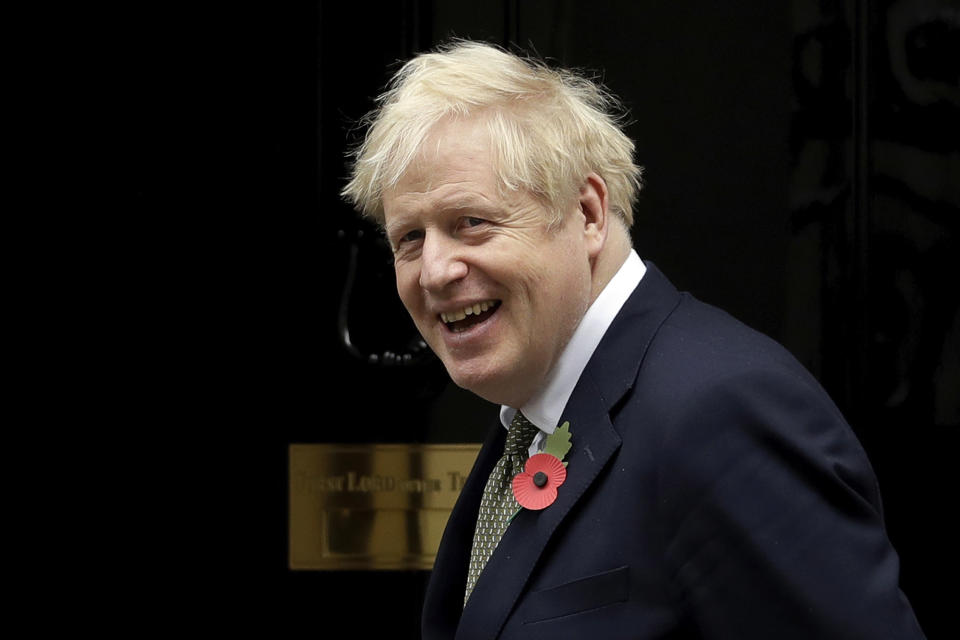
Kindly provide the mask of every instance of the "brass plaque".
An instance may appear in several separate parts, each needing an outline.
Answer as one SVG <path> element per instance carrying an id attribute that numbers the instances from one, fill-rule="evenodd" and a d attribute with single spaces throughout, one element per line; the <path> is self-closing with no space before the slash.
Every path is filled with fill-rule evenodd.
<path id="1" fill-rule="evenodd" d="M 291 444 L 289 450 L 290 490 L 289 564 L 291 569 L 352 570 L 431 569 L 446 522 L 480 448 L 480 444 L 369 444 L 365 445 Z"/>

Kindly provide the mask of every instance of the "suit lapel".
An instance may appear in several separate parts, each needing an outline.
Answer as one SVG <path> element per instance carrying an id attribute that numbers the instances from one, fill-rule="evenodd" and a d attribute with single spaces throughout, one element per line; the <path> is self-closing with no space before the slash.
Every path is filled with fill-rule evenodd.
<path id="1" fill-rule="evenodd" d="M 489 640 L 496 637 L 533 571 L 540 556 L 553 533 L 600 472 L 604 465 L 620 445 L 620 440 L 607 419 L 601 406 L 596 405 L 573 412 L 570 420 L 573 433 L 573 446 L 568 456 L 567 480 L 560 488 L 555 502 L 547 508 L 539 512 L 523 510 L 509 526 L 481 575 L 463 612 L 455 638 L 459 640 Z"/>

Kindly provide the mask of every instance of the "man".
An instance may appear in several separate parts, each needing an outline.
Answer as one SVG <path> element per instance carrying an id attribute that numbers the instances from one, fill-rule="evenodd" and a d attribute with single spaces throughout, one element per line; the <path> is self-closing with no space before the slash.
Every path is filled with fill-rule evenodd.
<path id="1" fill-rule="evenodd" d="M 463 42 L 413 59 L 399 71 L 373 119 L 344 193 L 365 213 L 382 223 L 395 256 L 398 293 L 417 326 L 456 383 L 501 406 L 501 424 L 490 432 L 447 526 L 424 604 L 424 638 L 469 638 L 919 638 L 923 635 L 898 585 L 898 560 L 885 534 L 876 482 L 859 443 L 823 390 L 784 349 L 726 315 L 676 290 L 652 263 L 643 263 L 631 247 L 629 228 L 641 170 L 632 163 L 633 146 L 609 113 L 616 103 L 588 80 L 483 45 Z M 539 476 L 524 467 L 558 460 Z"/>

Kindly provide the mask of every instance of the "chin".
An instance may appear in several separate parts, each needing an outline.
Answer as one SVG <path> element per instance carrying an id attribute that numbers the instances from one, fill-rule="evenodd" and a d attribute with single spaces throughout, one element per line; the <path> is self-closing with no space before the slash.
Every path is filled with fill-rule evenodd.
<path id="1" fill-rule="evenodd" d="M 497 376 L 492 375 L 488 372 L 481 373 L 477 372 L 458 371 L 448 367 L 446 368 L 451 378 L 456 385 L 490 402 L 497 404 L 509 404 L 504 397 L 502 386 L 496 382 Z"/>
<path id="2" fill-rule="evenodd" d="M 530 394 L 524 395 L 524 391 L 516 382 L 510 383 L 499 377 L 492 378 L 488 377 L 460 376 L 451 376 L 455 384 L 489 402 L 494 404 L 515 407 L 521 407 Z"/>

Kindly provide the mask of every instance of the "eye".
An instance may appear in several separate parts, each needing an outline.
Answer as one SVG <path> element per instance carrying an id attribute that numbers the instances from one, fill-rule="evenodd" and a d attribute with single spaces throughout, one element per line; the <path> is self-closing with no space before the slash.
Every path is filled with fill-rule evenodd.
<path id="1" fill-rule="evenodd" d="M 462 221 L 463 226 L 470 228 L 474 227 L 479 226 L 487 222 L 487 221 L 481 218 L 475 217 L 464 217 Z"/>
<path id="2" fill-rule="evenodd" d="M 395 254 L 408 250 L 422 239 L 425 232 L 421 229 L 412 229 L 393 236 L 390 240 L 390 244 L 391 248 Z"/>
<path id="3" fill-rule="evenodd" d="M 419 240 L 423 237 L 423 230 L 416 229 L 418 230 L 413 230 L 406 233 L 399 238 L 399 243 L 406 243 L 415 242 Z"/>

